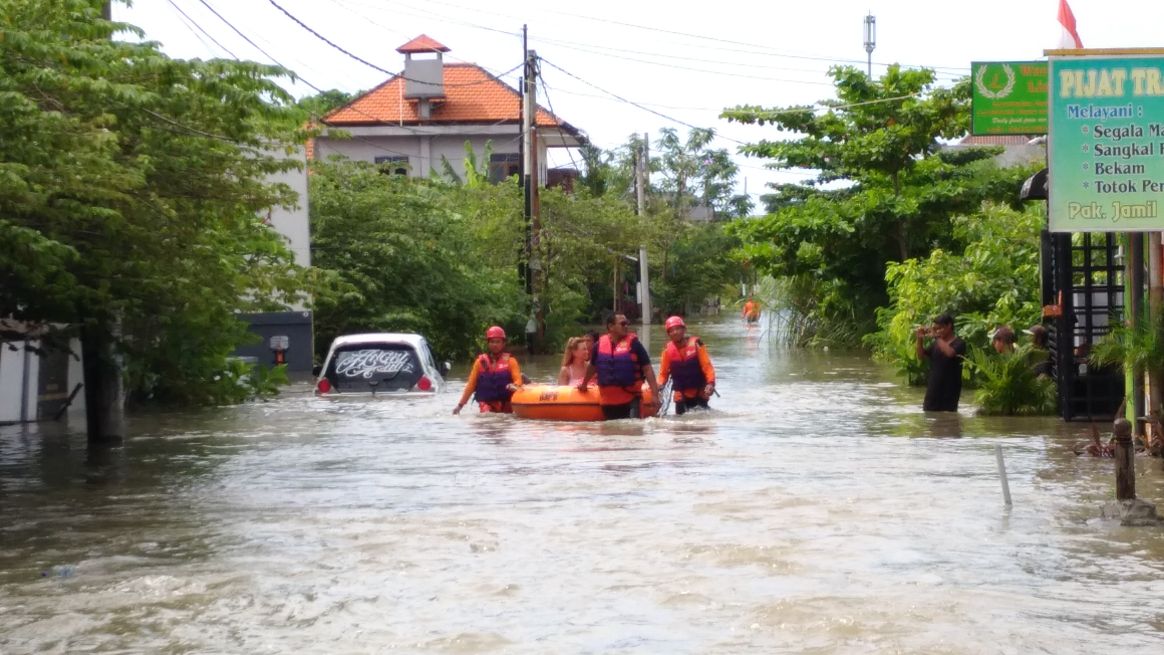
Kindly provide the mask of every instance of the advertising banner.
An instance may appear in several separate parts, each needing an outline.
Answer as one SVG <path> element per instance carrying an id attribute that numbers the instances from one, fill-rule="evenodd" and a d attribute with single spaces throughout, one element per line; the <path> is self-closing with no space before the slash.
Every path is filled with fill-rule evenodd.
<path id="1" fill-rule="evenodd" d="M 1106 231 L 1111 232 L 1164 230 L 1164 100 L 1164 55 L 1137 56 L 1074 56 L 1052 57 L 1049 62 L 1049 227 L 1052 232 Z"/>
<path id="2" fill-rule="evenodd" d="M 972 62 L 972 120 L 971 133 L 975 135 L 1003 135 L 1008 134 L 1039 135 L 1047 133 L 1047 62 L 1037 61 L 1022 61 L 1018 62 Z"/>

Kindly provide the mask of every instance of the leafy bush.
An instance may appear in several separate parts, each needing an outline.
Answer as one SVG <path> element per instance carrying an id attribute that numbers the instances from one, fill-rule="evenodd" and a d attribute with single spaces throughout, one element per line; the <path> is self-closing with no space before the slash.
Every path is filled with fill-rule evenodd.
<path id="1" fill-rule="evenodd" d="M 1164 316 L 1154 321 L 1142 316 L 1135 326 L 1120 324 L 1112 327 L 1112 331 L 1094 344 L 1089 360 L 1096 366 L 1127 366 L 1139 371 L 1164 371 Z"/>
<path id="2" fill-rule="evenodd" d="M 1056 389 L 1053 379 L 1036 375 L 1035 368 L 1046 356 L 1046 351 L 1035 348 L 1029 344 L 1021 344 L 1013 353 L 999 354 L 992 349 L 973 349 L 967 359 L 974 372 L 978 387 L 975 398 L 979 413 L 989 415 L 1048 415 L 1056 412 Z"/>
<path id="3" fill-rule="evenodd" d="M 865 343 L 873 348 L 876 357 L 893 365 L 912 384 L 924 384 L 925 364 L 917 360 L 914 348 L 914 333 L 917 325 L 929 323 L 937 314 L 948 313 L 954 316 L 958 335 L 969 344 L 986 344 L 991 330 L 1002 323 L 1020 327 L 1036 323 L 1040 318 L 1039 285 L 1039 235 L 1044 219 L 1041 206 L 1018 212 L 1003 205 L 985 203 L 978 213 L 953 219 L 953 238 L 964 246 L 962 254 L 937 248 L 928 257 L 888 264 L 886 276 L 890 299 L 889 306 L 876 310 L 878 331 L 866 337 Z"/>

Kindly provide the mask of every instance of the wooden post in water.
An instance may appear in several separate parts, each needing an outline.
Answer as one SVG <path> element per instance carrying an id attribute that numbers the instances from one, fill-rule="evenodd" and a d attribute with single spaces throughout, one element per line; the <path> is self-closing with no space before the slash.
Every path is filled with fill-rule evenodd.
<path id="1" fill-rule="evenodd" d="M 1136 499 L 1135 487 L 1134 448 L 1132 442 L 1132 425 L 1127 419 L 1120 417 L 1113 422 L 1113 431 L 1115 439 L 1116 497 L 1118 501 L 1127 500 L 1132 500 Z"/>

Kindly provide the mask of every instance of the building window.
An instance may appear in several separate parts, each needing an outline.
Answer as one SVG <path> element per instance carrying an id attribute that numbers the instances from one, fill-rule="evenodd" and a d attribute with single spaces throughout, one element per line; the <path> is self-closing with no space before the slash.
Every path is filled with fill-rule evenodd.
<path id="1" fill-rule="evenodd" d="M 521 155 L 516 153 L 505 153 L 503 154 L 491 154 L 489 165 L 489 180 L 493 183 L 498 183 L 514 175 L 520 175 L 521 169 Z"/>
<path id="2" fill-rule="evenodd" d="M 382 173 L 391 175 L 408 176 L 410 167 L 408 156 L 376 156 L 373 161 L 380 167 Z"/>

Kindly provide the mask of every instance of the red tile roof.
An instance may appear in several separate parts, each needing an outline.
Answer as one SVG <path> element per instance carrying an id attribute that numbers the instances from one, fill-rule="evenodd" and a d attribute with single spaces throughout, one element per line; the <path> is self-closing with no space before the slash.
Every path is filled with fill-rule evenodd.
<path id="1" fill-rule="evenodd" d="M 404 54 L 426 53 L 439 52 L 447 52 L 451 49 L 424 34 L 420 35 L 396 49 L 397 52 Z"/>
<path id="2" fill-rule="evenodd" d="M 351 102 L 325 116 L 322 122 L 331 126 L 371 125 L 382 124 L 449 124 L 520 123 L 520 96 L 515 89 L 475 64 L 463 63 L 445 63 L 443 67 L 444 98 L 432 99 L 431 118 L 422 121 L 417 112 L 417 101 L 403 98 L 405 79 L 400 75 L 396 75 Z M 538 106 L 536 124 L 540 127 L 558 127 L 575 136 L 580 134 L 577 129 L 543 108 Z"/>

